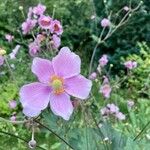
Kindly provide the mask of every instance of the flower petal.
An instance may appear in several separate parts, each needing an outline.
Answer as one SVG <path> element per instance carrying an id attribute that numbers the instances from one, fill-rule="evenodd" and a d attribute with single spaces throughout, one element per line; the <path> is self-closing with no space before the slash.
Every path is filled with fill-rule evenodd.
<path id="1" fill-rule="evenodd" d="M 54 114 L 62 117 L 63 119 L 68 120 L 69 120 L 70 117 L 73 112 L 73 106 L 71 102 L 70 97 L 69 95 L 65 93 L 57 95 L 56 95 L 52 93 L 51 92 L 50 101 L 50 105 L 51 109 Z"/>
<path id="2" fill-rule="evenodd" d="M 65 80 L 65 91 L 69 94 L 73 96 L 78 98 L 85 99 L 87 98 L 91 90 L 92 84 L 91 80 L 86 79 L 84 76 L 80 75 L 74 77 L 70 78 L 69 78 Z"/>
<path id="3" fill-rule="evenodd" d="M 33 110 L 34 111 L 30 113 L 36 113 L 38 111 L 42 110 L 46 108 L 49 102 L 50 98 L 50 94 L 51 90 L 50 87 L 47 86 L 41 83 L 35 82 L 37 83 L 33 83 L 25 85 L 22 87 L 19 94 L 20 94 L 20 100 L 22 104 L 23 107 L 26 108 Z"/>
<path id="4" fill-rule="evenodd" d="M 50 79 L 50 76 L 54 75 L 54 72 L 51 61 L 44 59 L 42 59 L 37 57 L 35 58 L 34 58 L 32 66 L 32 71 L 38 78 L 40 82 L 44 83 L 48 83 Z"/>
<path id="5" fill-rule="evenodd" d="M 60 51 L 58 55 L 55 58 L 54 57 L 52 61 L 55 73 L 59 76 L 61 76 L 65 78 L 68 78 L 79 74 L 80 72 L 81 61 L 79 56 L 72 52 L 70 50 L 68 47 L 63 47 Z"/>
<path id="6" fill-rule="evenodd" d="M 23 112 L 26 116 L 30 117 L 34 117 L 38 116 L 41 112 L 41 110 L 28 108 L 29 107 L 25 107 L 23 110 Z"/>

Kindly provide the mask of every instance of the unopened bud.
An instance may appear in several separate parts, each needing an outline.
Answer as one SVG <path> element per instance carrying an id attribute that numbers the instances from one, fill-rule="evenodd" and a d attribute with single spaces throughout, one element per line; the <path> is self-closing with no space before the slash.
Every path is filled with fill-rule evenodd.
<path id="1" fill-rule="evenodd" d="M 113 64 L 110 64 L 110 67 L 113 67 Z"/>
<path id="2" fill-rule="evenodd" d="M 30 140 L 32 141 L 29 141 L 28 145 L 30 149 L 35 149 L 36 147 L 36 141 L 34 140 Z"/>
<path id="3" fill-rule="evenodd" d="M 143 4 L 143 1 L 140 1 L 141 4 Z"/>
<path id="4" fill-rule="evenodd" d="M 23 10 L 23 6 L 19 6 L 19 10 Z"/>

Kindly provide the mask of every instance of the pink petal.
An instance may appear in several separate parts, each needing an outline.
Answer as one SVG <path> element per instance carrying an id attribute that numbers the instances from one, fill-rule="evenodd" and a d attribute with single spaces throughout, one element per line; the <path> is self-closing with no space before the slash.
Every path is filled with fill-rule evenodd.
<path id="1" fill-rule="evenodd" d="M 62 117 L 63 119 L 68 120 L 69 120 L 70 117 L 73 112 L 73 106 L 70 99 L 70 96 L 65 93 L 63 94 L 56 95 L 52 93 L 51 92 L 50 101 L 50 105 L 51 109 L 54 114 Z"/>
<path id="2" fill-rule="evenodd" d="M 35 109 L 31 108 L 33 109 L 26 107 L 23 109 L 23 113 L 27 116 L 30 117 L 34 117 L 38 116 L 41 112 L 41 110 Z"/>
<path id="3" fill-rule="evenodd" d="M 51 90 L 50 87 L 47 86 L 41 83 L 35 82 L 37 83 L 33 83 L 25 85 L 22 87 L 19 94 L 20 94 L 20 100 L 22 104 L 23 107 L 26 108 L 31 109 L 33 112 L 30 113 L 36 113 L 46 108 L 49 102 L 50 98 L 50 94 Z"/>
<path id="4" fill-rule="evenodd" d="M 87 98 L 91 90 L 92 84 L 92 82 L 84 77 L 85 76 L 79 75 L 71 78 L 66 79 L 65 82 L 65 91 L 69 94 L 73 96 L 78 98 L 85 99 Z"/>
<path id="5" fill-rule="evenodd" d="M 40 82 L 44 83 L 48 83 L 50 79 L 51 76 L 54 75 L 54 71 L 52 65 L 52 64 L 49 60 L 43 59 L 36 57 L 38 58 L 34 58 L 32 66 L 32 71 L 38 78 Z"/>
<path id="6" fill-rule="evenodd" d="M 53 58 L 52 62 L 53 64 L 54 70 L 56 74 L 65 78 L 68 78 L 79 74 L 80 73 L 80 69 L 81 61 L 79 57 L 79 56 L 72 52 L 70 50 L 68 47 L 63 47 L 60 51 L 58 55 L 54 58 Z"/>

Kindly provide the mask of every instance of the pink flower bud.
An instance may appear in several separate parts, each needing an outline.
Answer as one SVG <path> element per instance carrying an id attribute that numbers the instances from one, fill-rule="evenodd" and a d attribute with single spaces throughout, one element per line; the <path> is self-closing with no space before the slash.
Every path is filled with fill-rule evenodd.
<path id="1" fill-rule="evenodd" d="M 9 102 L 9 106 L 11 109 L 15 109 L 17 105 L 17 102 L 14 100 L 12 100 Z"/>
<path id="2" fill-rule="evenodd" d="M 10 117 L 10 120 L 13 122 L 17 121 L 16 120 L 16 116 L 14 115 Z"/>
<path id="3" fill-rule="evenodd" d="M 108 59 L 107 55 L 103 55 L 99 60 L 99 63 L 101 67 L 105 67 L 103 66 L 107 65 L 108 61 Z"/>
<path id="4" fill-rule="evenodd" d="M 123 8 L 126 12 L 129 11 L 129 7 L 128 6 L 124 6 Z"/>
<path id="5" fill-rule="evenodd" d="M 95 80 L 97 76 L 97 74 L 98 73 L 95 72 L 91 73 L 91 75 L 89 77 L 90 80 Z"/>
<path id="6" fill-rule="evenodd" d="M 108 20 L 110 19 L 105 18 L 101 20 L 101 26 L 103 27 L 107 27 L 111 25 L 110 21 Z"/>
<path id="7" fill-rule="evenodd" d="M 105 98 L 109 98 L 110 96 L 110 94 L 112 90 L 109 84 L 106 84 L 102 85 L 100 89 L 100 93 L 102 93 L 102 94 Z"/>
<path id="8" fill-rule="evenodd" d="M 137 62 L 133 61 L 128 61 L 124 63 L 124 65 L 126 68 L 131 70 L 132 69 L 136 68 L 137 66 Z"/>

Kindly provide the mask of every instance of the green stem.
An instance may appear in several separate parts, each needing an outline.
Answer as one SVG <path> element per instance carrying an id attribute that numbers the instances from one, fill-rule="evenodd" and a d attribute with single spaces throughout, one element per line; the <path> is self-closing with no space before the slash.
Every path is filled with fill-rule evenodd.
<path id="1" fill-rule="evenodd" d="M 28 141 L 27 140 L 13 134 L 0 130 L 0 133 L 5 134 L 5 135 L 13 137 L 22 141 L 28 144 Z M 36 147 L 42 149 L 42 150 L 46 150 L 46 149 L 41 147 L 37 145 Z"/>
<path id="2" fill-rule="evenodd" d="M 73 150 L 75 149 L 65 140 L 56 133 L 51 129 L 39 122 L 40 121 L 34 120 L 35 122 L 39 124 L 39 125 L 43 127 L 49 131 L 62 141 L 67 145 Z"/>
<path id="3" fill-rule="evenodd" d="M 139 138 L 140 134 L 141 136 L 142 134 L 149 125 L 150 124 L 150 120 L 143 128 L 139 134 L 132 140 L 135 141 Z"/>

